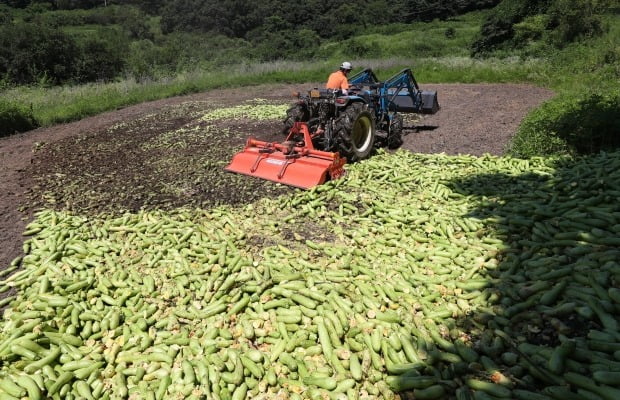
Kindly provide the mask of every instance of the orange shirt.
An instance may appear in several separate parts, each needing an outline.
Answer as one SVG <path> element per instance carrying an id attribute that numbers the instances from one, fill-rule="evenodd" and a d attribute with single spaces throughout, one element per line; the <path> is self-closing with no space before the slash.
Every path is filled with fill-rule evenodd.
<path id="1" fill-rule="evenodd" d="M 344 73 L 340 70 L 332 73 L 329 76 L 326 86 L 327 89 L 349 89 L 348 79 Z"/>

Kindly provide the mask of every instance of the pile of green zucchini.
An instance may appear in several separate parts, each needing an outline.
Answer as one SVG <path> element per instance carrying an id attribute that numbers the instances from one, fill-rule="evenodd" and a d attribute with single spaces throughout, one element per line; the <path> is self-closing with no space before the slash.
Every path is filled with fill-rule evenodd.
<path id="1" fill-rule="evenodd" d="M 620 400 L 620 263 L 620 153 L 608 153 L 581 159 L 482 157 L 413 154 L 401 150 L 347 166 L 347 177 L 312 189 L 238 208 L 225 207 L 209 210 L 147 211 L 104 219 L 43 210 L 27 228 L 23 254 L 1 273 L 4 313 L 0 325 L 0 399 L 318 399 L 587 399 Z"/>

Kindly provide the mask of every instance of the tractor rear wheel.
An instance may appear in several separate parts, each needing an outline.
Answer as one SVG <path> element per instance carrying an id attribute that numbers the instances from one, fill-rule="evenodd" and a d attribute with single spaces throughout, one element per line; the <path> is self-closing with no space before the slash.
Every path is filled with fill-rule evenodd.
<path id="1" fill-rule="evenodd" d="M 338 146 L 338 150 L 341 156 L 345 156 L 350 163 L 368 158 L 373 150 L 375 138 L 375 123 L 373 115 L 367 109 L 363 104 L 353 104 L 346 109 L 336 120 L 336 127 Z"/>
<path id="2" fill-rule="evenodd" d="M 302 104 L 298 104 L 291 107 L 287 110 L 287 115 L 284 121 L 283 126 L 282 132 L 284 135 L 288 135 L 295 122 L 307 122 L 309 119 L 309 114 L 307 108 L 301 105 Z"/>

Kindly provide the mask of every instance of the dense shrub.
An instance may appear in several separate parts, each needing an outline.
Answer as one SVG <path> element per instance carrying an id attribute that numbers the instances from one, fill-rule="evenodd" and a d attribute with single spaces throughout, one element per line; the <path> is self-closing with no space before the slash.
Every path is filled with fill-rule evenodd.
<path id="1" fill-rule="evenodd" d="M 29 0 L 6 0 L 5 2 L 8 6 L 16 8 L 25 8 L 31 4 L 33 2 Z"/>
<path id="2" fill-rule="evenodd" d="M 21 84 L 27 84 L 39 82 L 43 80 L 55 83 L 60 83 L 74 78 L 77 71 L 77 62 L 79 55 L 79 48 L 72 38 L 58 29 L 32 24 L 19 23 L 0 26 L 0 76 L 14 83 Z"/>
<path id="3" fill-rule="evenodd" d="M 98 0 L 57 0 L 53 2 L 58 9 L 87 9 L 97 7 L 102 5 L 102 1 Z"/>
<path id="4" fill-rule="evenodd" d="M 242 62 L 246 62 L 252 56 L 261 50 L 242 39 L 229 38 L 222 35 L 208 35 L 179 32 L 148 40 L 131 41 L 127 55 L 125 73 L 139 81 L 190 70 L 206 67 L 228 65 L 238 65 Z"/>
<path id="5" fill-rule="evenodd" d="M 503 0 L 487 17 L 483 23 L 478 37 L 471 45 L 473 55 L 483 55 L 498 49 L 509 47 L 518 47 L 520 43 L 513 41 L 515 34 L 515 29 L 514 25 L 522 21 L 528 16 L 538 14 L 545 11 L 548 7 L 551 0 Z"/>
<path id="6" fill-rule="evenodd" d="M 0 99 L 0 137 L 7 136 L 20 132 L 24 132 L 33 129 L 38 126 L 38 124 L 34 117 L 31 109 L 22 105 L 19 105 L 15 103 Z"/>
<path id="7" fill-rule="evenodd" d="M 24 21 L 52 27 L 77 26 L 88 24 L 99 25 L 105 25 L 120 24 L 124 26 L 134 26 L 145 25 L 148 18 L 141 10 L 140 8 L 129 5 L 122 6 L 116 5 L 109 5 L 111 6 L 86 9 L 59 9 L 50 11 L 42 10 L 38 10 L 37 7 L 31 6 L 27 9 L 28 13 L 23 18 Z"/>
<path id="8" fill-rule="evenodd" d="M 107 29 L 100 29 L 95 33 L 87 36 L 79 41 L 80 54 L 77 63 L 77 70 L 74 80 L 79 82 L 102 81 L 109 81 L 122 74 L 126 65 L 125 56 L 128 48 L 127 41 L 124 36 L 113 30 Z"/>
<path id="9" fill-rule="evenodd" d="M 515 42 L 523 44 L 531 40 L 538 40 L 542 38 L 545 33 L 546 29 L 549 24 L 549 18 L 544 14 L 538 14 L 525 17 L 522 21 L 513 25 Z"/>
<path id="10" fill-rule="evenodd" d="M 582 155 L 612 150 L 620 148 L 620 93 L 602 95 L 598 94 L 589 94 L 576 97 L 567 94 L 551 100 L 529 114 L 523 121 L 511 144 L 510 153 L 519 157 L 529 157 L 537 155 L 562 154 Z"/>
<path id="11" fill-rule="evenodd" d="M 11 10 L 9 7 L 3 4 L 0 4 L 0 25 L 5 24 L 12 22 L 13 16 L 12 18 Z"/>
<path id="12" fill-rule="evenodd" d="M 310 29 L 294 29 L 294 26 L 279 16 L 273 16 L 267 18 L 262 26 L 250 32 L 247 36 L 254 46 L 252 53 L 255 59 L 266 61 L 271 61 L 281 59 L 305 59 L 312 58 L 321 41 L 319 35 L 314 31 Z"/>
<path id="13" fill-rule="evenodd" d="M 178 0 L 168 2 L 160 9 L 162 32 L 167 33 L 175 31 L 190 31 L 213 32 L 229 36 L 249 39 L 248 33 L 261 26 L 270 18 L 275 17 L 283 19 L 296 30 L 307 29 L 314 31 L 323 39 L 346 39 L 359 34 L 369 27 L 377 25 L 393 23 L 409 23 L 415 21 L 428 21 L 450 17 L 468 11 L 493 7 L 499 0 L 461 0 L 457 2 L 450 0 L 367 0 L 352 2 L 306 1 L 289 2 L 265 1 L 250 2 L 238 0 Z"/>
<path id="14" fill-rule="evenodd" d="M 549 35 L 549 39 L 555 46 L 560 48 L 569 43 L 582 36 L 592 36 L 599 35 L 602 31 L 602 24 L 600 16 L 596 14 L 600 11 L 600 2 L 593 0 L 581 0 L 577 2 L 573 0 L 555 0 L 548 11 L 552 30 Z"/>
<path id="15" fill-rule="evenodd" d="M 25 16 L 24 21 L 57 28 L 64 26 L 75 26 L 85 24 L 85 20 L 86 12 L 82 10 L 75 10 L 71 11 L 63 10 L 58 11 L 39 13 L 32 13 Z"/>
<path id="16" fill-rule="evenodd" d="M 583 36 L 593 36 L 602 33 L 601 13 L 605 11 L 608 6 L 608 0 L 503 0 L 487 17 L 483 23 L 478 37 L 471 45 L 472 55 L 476 56 L 485 55 L 497 50 L 505 49 L 512 50 L 522 48 L 527 45 L 530 39 L 541 39 L 557 48 L 561 48 Z"/>
<path id="17" fill-rule="evenodd" d="M 59 28 L 29 23 L 0 25 L 0 78 L 12 84 L 25 84 L 42 83 L 61 84 L 69 82 L 83 82 L 114 79 L 123 72 L 129 38 L 117 29 L 109 28 L 92 29 L 80 34 L 69 35 Z"/>
<path id="18" fill-rule="evenodd" d="M 148 78 L 152 78 L 161 64 L 167 62 L 162 55 L 161 48 L 157 46 L 150 40 L 133 41 L 129 46 L 129 49 L 125 73 L 139 81 Z"/>
<path id="19" fill-rule="evenodd" d="M 261 37 L 261 39 L 255 42 L 255 47 L 251 54 L 256 59 L 262 61 L 271 61 L 284 59 L 299 60 L 304 60 L 311 59 L 318 48 L 320 43 L 320 38 L 315 32 L 309 29 L 302 29 L 298 31 L 285 31 L 269 33 Z"/>

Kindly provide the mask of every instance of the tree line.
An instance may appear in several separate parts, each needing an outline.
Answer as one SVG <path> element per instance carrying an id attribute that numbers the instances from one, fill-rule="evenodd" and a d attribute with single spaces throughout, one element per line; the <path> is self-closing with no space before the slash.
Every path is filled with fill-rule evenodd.
<path id="1" fill-rule="evenodd" d="M 450 18 L 468 11 L 494 7 L 482 26 L 480 36 L 472 45 L 472 55 L 484 55 L 498 50 L 517 48 L 527 41 L 541 39 L 559 46 L 582 35 L 593 35 L 603 30 L 598 13 L 604 4 L 613 0 L 364 0 L 354 2 L 332 2 L 325 0 L 302 0 L 295 2 L 276 0 L 258 0 L 250 3 L 244 0 L 33 0 L 0 0 L 0 85 L 43 83 L 56 84 L 110 80 L 121 76 L 150 77 L 160 73 L 174 73 L 197 65 L 217 67 L 239 61 L 251 62 L 284 59 L 306 60 L 316 57 L 321 43 L 345 40 L 371 31 L 375 27 Z"/>
<path id="2" fill-rule="evenodd" d="M 497 4 L 499 0 L 361 0 L 353 2 L 334 2 L 323 0 L 309 0 L 293 2 L 286 2 L 275 0 L 265 0 L 249 3 L 242 0 L 181 0 L 166 3 L 161 9 L 163 32 L 186 30 L 219 33 L 230 37 L 249 38 L 269 32 L 277 33 L 284 30 L 310 30 L 323 39 L 344 39 L 364 32 L 369 26 L 432 20 L 436 18 L 447 18 L 471 10 L 491 7 Z"/>

